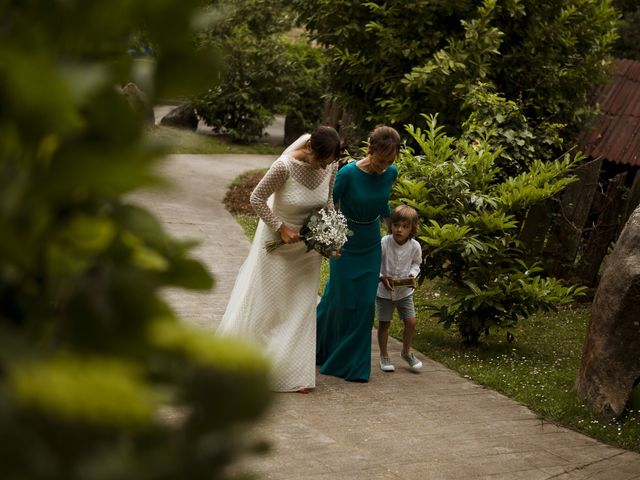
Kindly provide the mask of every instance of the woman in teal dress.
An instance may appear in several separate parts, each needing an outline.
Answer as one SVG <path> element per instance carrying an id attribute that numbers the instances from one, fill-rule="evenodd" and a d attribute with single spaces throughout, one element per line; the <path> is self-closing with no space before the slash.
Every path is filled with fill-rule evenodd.
<path id="1" fill-rule="evenodd" d="M 335 181 L 333 196 L 334 201 L 346 218 L 353 233 L 343 248 L 341 256 L 330 260 L 330 276 L 317 310 L 316 364 L 321 365 L 320 373 L 340 377 L 349 381 L 364 382 L 369 380 L 371 364 L 371 332 L 374 320 L 375 300 L 379 276 L 381 255 L 380 238 L 380 221 L 390 215 L 389 199 L 392 186 L 397 176 L 397 168 L 392 165 L 398 155 L 401 143 L 399 133 L 391 127 L 379 126 L 370 134 L 368 153 L 365 158 L 348 164 L 339 171 Z"/>

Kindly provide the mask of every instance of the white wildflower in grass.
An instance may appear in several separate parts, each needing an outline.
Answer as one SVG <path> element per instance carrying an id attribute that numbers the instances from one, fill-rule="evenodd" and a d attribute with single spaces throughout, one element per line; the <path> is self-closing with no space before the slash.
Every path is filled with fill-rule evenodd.
<path id="1" fill-rule="evenodd" d="M 325 208 L 321 208 L 311 213 L 305 221 L 300 230 L 300 235 L 306 246 L 308 251 L 314 250 L 325 257 L 329 257 L 336 256 L 340 251 L 342 247 L 352 233 L 348 228 L 346 218 L 338 211 Z M 266 242 L 265 247 L 267 252 L 271 252 L 283 244 L 282 239 Z"/>

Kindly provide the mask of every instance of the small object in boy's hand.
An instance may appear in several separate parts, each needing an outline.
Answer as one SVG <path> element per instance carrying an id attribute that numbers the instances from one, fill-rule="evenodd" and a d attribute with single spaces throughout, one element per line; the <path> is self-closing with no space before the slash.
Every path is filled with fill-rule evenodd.
<path id="1" fill-rule="evenodd" d="M 414 287 L 412 288 L 416 288 L 415 277 L 407 276 L 409 277 L 395 277 L 391 279 L 391 282 L 394 287 L 397 286 Z"/>

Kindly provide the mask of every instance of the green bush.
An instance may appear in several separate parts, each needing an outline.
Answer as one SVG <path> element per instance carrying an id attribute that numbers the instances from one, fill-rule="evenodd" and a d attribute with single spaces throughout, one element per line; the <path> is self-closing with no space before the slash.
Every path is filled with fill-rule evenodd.
<path id="1" fill-rule="evenodd" d="M 202 265 L 189 256 L 193 243 L 172 239 L 152 214 L 128 201 L 126 195 L 134 189 L 163 183 L 152 169 L 164 153 L 144 140 L 142 118 L 130 109 L 117 85 L 155 69 L 145 86 L 148 94 L 171 95 L 199 85 L 192 73 L 211 74 L 205 54 L 192 55 L 190 23 L 197 1 L 115 0 L 111 2 L 14 2 L 3 10 L 3 27 L 0 31 L 0 245 L 0 461 L 3 479 L 225 479 L 224 467 L 246 447 L 237 432 L 238 422 L 257 418 L 268 402 L 265 359 L 248 347 L 217 339 L 182 324 L 159 294 L 162 287 L 209 289 L 214 281 Z M 127 56 L 131 35 L 142 27 L 158 50 L 158 60 L 134 61 Z"/>
<path id="2" fill-rule="evenodd" d="M 224 53 L 223 71 L 212 87 L 195 98 L 194 103 L 198 114 L 214 131 L 227 133 L 232 139 L 241 142 L 250 142 L 260 137 L 264 129 L 278 112 L 292 112 L 308 127 L 312 128 L 319 121 L 322 105 L 322 95 L 324 87 L 320 52 L 308 45 L 306 41 L 290 39 L 283 34 L 293 27 L 293 17 L 283 1 L 248 0 L 236 1 L 229 0 L 220 2 L 229 14 L 226 21 L 216 25 L 200 38 L 199 44 L 213 46 Z"/>
<path id="3" fill-rule="evenodd" d="M 276 111 L 280 110 L 288 92 L 285 87 L 287 80 L 283 76 L 288 71 L 286 50 L 283 42 L 276 37 L 257 38 L 246 28 L 239 27 L 224 39 L 224 44 L 221 48 L 225 53 L 224 71 L 217 85 L 195 99 L 194 103 L 197 113 L 214 131 L 227 133 L 232 140 L 247 143 L 260 137 L 264 129 L 272 120 Z"/>
<path id="4" fill-rule="evenodd" d="M 562 147 L 563 141 L 560 135 L 563 126 L 558 124 L 542 123 L 535 127 L 531 126 L 530 122 L 522 112 L 522 107 L 515 102 L 507 100 L 503 97 L 492 92 L 487 84 L 481 83 L 470 88 L 469 92 L 463 104 L 464 110 L 472 112 L 462 124 L 464 139 L 471 143 L 479 143 L 485 139 L 491 146 L 499 151 L 495 164 L 498 169 L 500 178 L 518 175 L 537 159 L 553 159 L 555 151 Z"/>
<path id="5" fill-rule="evenodd" d="M 526 265 L 518 238 L 519 219 L 529 206 L 559 193 L 572 179 L 566 176 L 581 158 L 567 155 L 562 159 L 550 162 L 533 161 L 529 169 L 514 177 L 501 179 L 496 164 L 502 149 L 490 144 L 491 132 L 485 138 L 471 142 L 446 136 L 434 117 L 430 115 L 426 131 L 410 126 L 406 129 L 419 147 L 417 154 L 409 147 L 404 149 L 398 162 L 400 174 L 394 188 L 395 200 L 415 207 L 422 222 L 417 236 L 423 247 L 422 278 L 442 278 L 452 283 L 451 301 L 444 305 L 432 305 L 434 314 L 447 328 L 455 324 L 466 344 L 476 344 L 482 336 L 504 329 L 510 336 L 513 325 L 540 309 L 554 309 L 557 304 L 566 303 L 582 290 L 564 286 L 554 278 L 543 277 L 537 265 Z"/>

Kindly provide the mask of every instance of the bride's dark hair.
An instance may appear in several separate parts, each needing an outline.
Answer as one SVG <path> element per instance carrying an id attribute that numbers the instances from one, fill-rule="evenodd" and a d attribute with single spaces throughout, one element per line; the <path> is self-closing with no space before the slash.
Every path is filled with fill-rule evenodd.
<path id="1" fill-rule="evenodd" d="M 327 126 L 320 126 L 311 133 L 310 142 L 312 152 L 316 159 L 325 161 L 331 158 L 333 161 L 338 160 L 340 156 L 341 146 L 340 138 L 337 132 L 334 128 Z"/>

